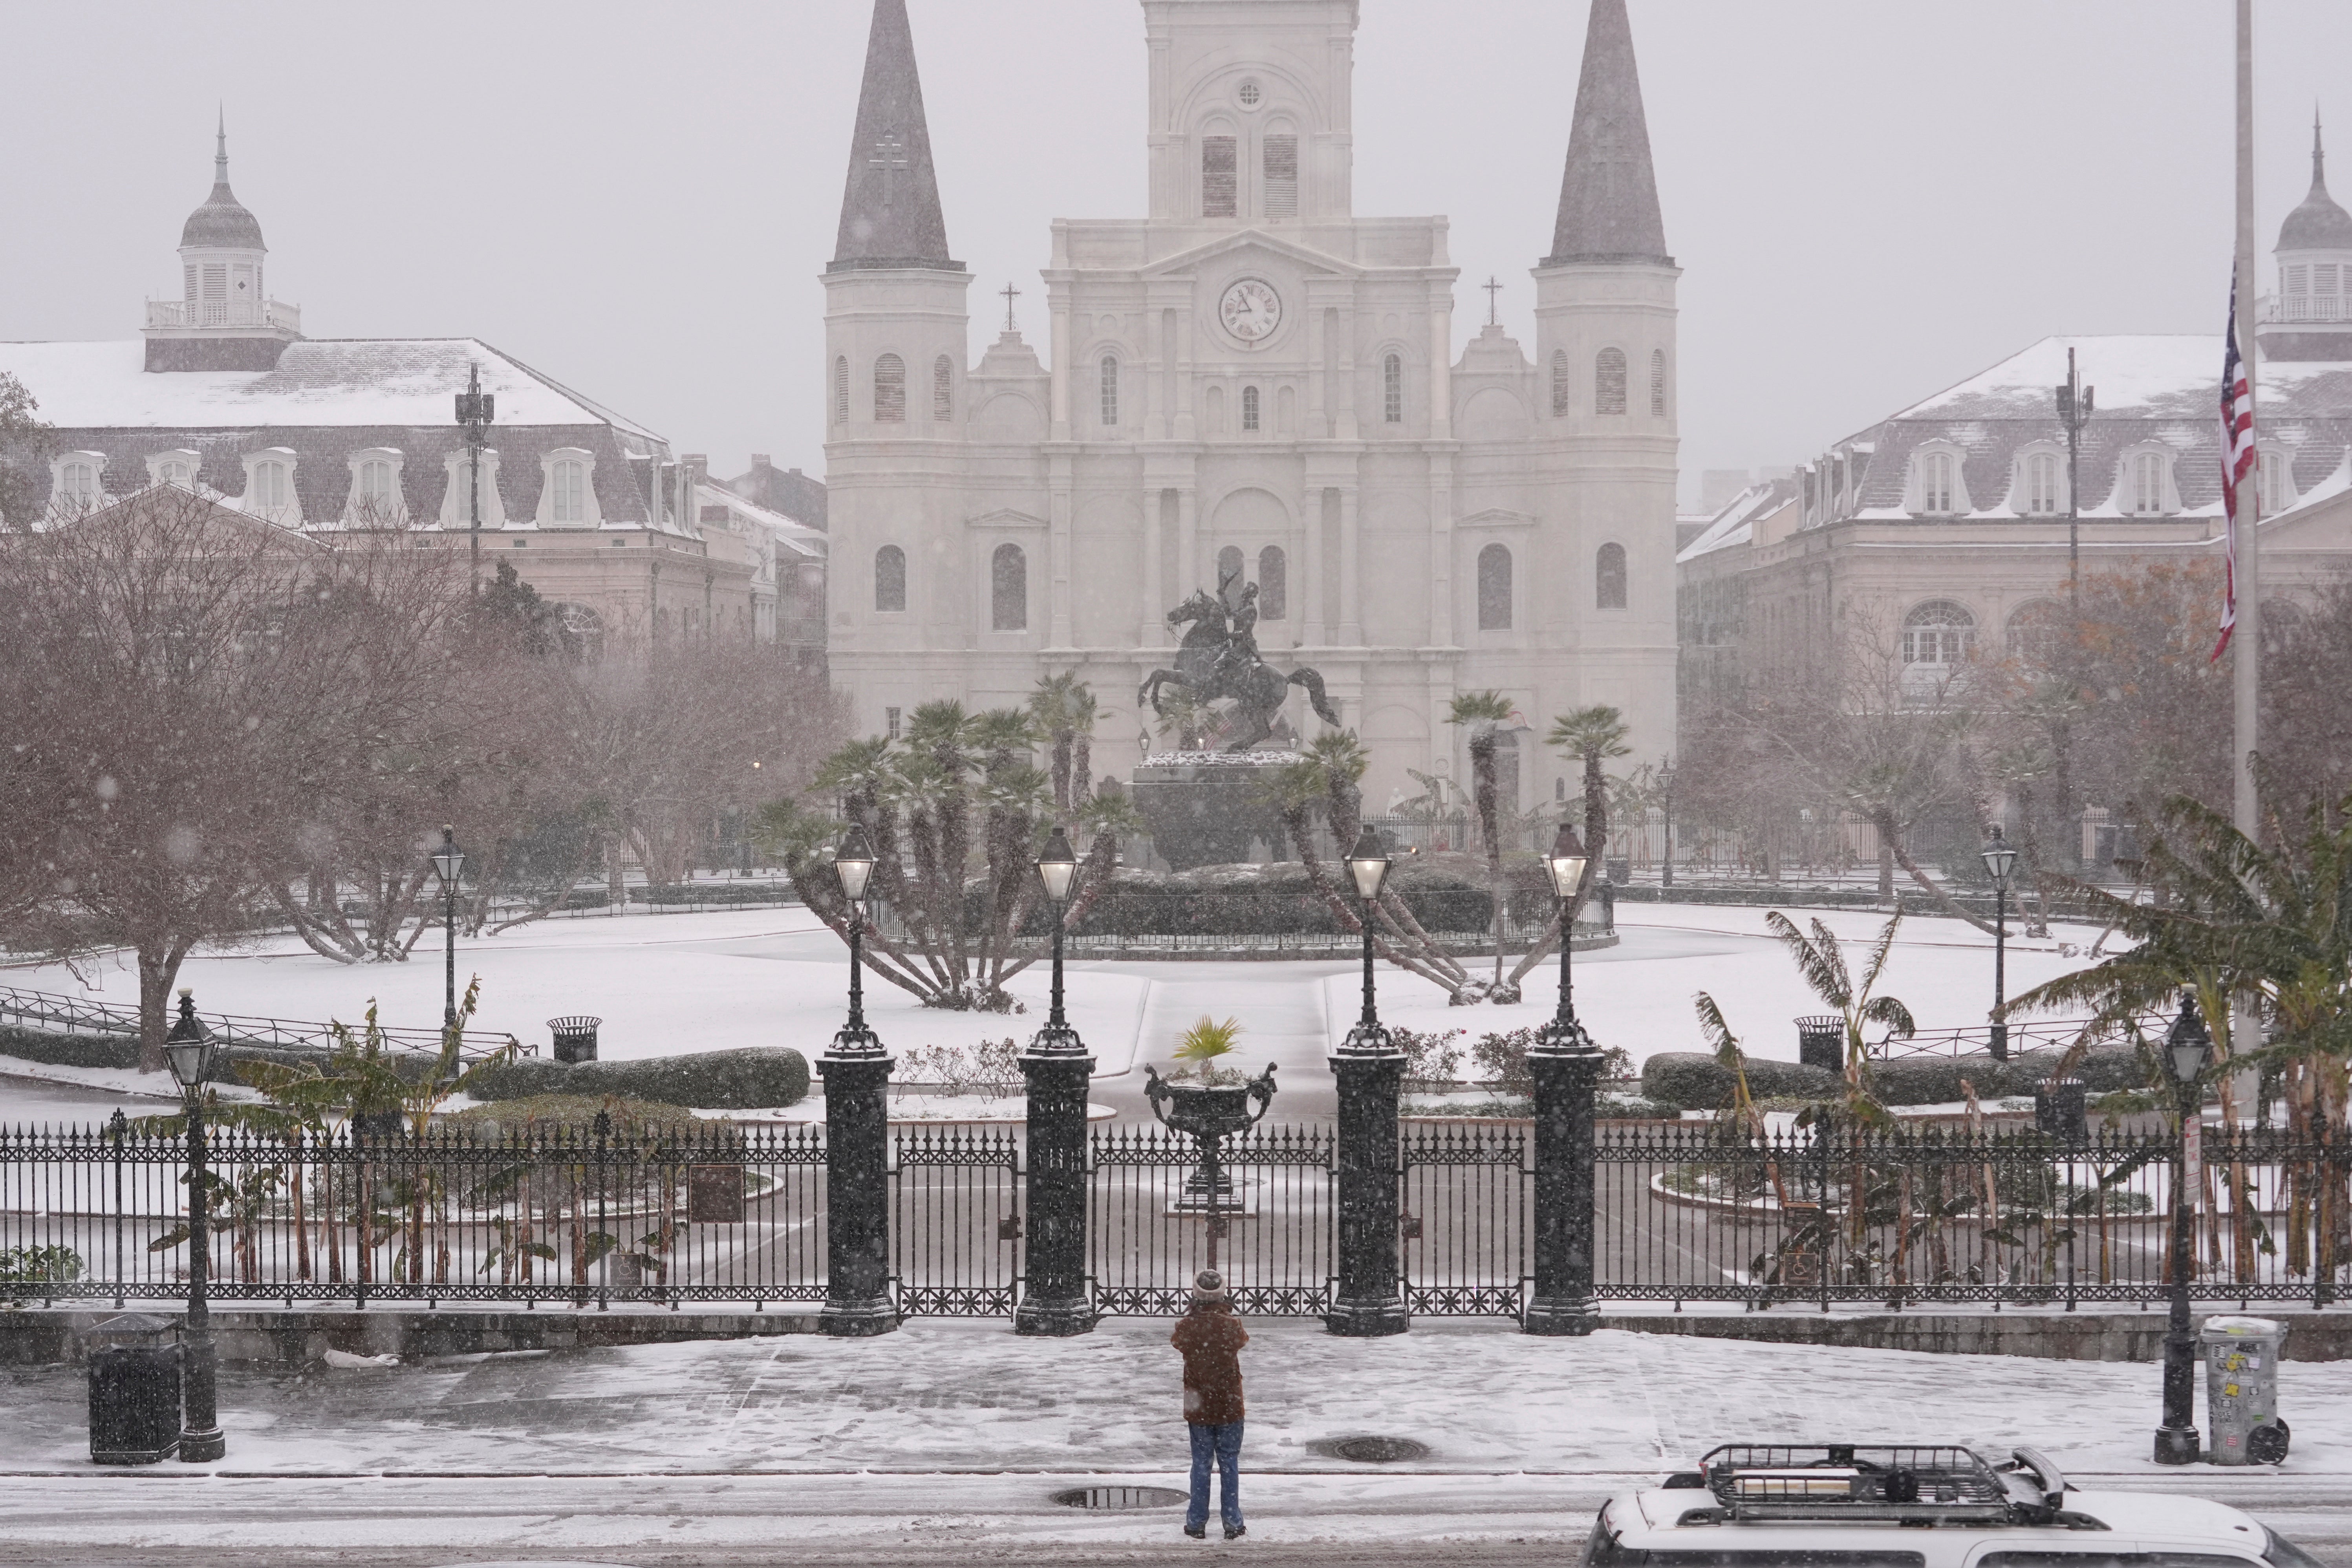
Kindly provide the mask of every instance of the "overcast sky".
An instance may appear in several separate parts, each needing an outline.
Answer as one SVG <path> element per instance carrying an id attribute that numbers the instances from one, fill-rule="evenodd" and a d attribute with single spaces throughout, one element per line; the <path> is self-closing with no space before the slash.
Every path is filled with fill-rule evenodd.
<path id="1" fill-rule="evenodd" d="M 144 296 L 176 297 L 178 226 L 209 189 L 215 101 L 227 105 L 235 190 L 265 226 L 273 295 L 301 303 L 312 336 L 478 336 L 738 472 L 753 450 L 821 472 L 822 267 L 831 255 L 867 21 L 867 0 L 762 0 L 756 4 L 153 4 L 0 0 L 12 68 L 0 99 L 0 339 L 132 338 Z M 1680 264 L 1684 493 L 1706 468 L 1785 465 L 2051 332 L 2217 332 L 2224 307 L 2231 228 L 2231 0 L 1630 0 L 1669 243 Z M 1363 0 L 1355 94 L 1358 211 L 1451 215 L 1460 337 L 1485 319 L 1479 281 L 1500 277 L 1505 326 L 1531 336 L 1529 268 L 1548 246 L 1581 48 L 1584 0 Z M 1051 219 L 1139 214 L 1145 163 L 1141 9 L 1131 0 L 909 0 L 952 251 L 972 269 L 975 353 L 1008 278 L 1038 303 Z M 2306 187 L 2313 105 L 2340 125 L 2344 195 L 2352 194 L 2352 3 L 2257 0 L 2261 251 Z"/>

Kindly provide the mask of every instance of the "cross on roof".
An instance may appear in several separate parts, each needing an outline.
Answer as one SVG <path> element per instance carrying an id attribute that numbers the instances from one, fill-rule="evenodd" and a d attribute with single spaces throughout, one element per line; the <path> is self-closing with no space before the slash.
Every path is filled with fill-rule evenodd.
<path id="1" fill-rule="evenodd" d="M 1009 280 L 1006 287 L 1000 295 L 1007 300 L 1007 309 L 1005 330 L 1008 334 L 1017 331 L 1013 310 L 1013 301 L 1021 293 Z"/>
<path id="2" fill-rule="evenodd" d="M 898 132 L 893 128 L 885 130 L 877 142 L 874 155 L 869 160 L 869 166 L 881 170 L 882 181 L 882 205 L 887 207 L 892 205 L 895 174 L 911 166 Z"/>
<path id="3" fill-rule="evenodd" d="M 1488 325 L 1499 325 L 1496 313 L 1499 293 L 1503 287 L 1494 276 L 1490 275 L 1489 281 L 1481 287 L 1490 293 L 1490 316 Z"/>

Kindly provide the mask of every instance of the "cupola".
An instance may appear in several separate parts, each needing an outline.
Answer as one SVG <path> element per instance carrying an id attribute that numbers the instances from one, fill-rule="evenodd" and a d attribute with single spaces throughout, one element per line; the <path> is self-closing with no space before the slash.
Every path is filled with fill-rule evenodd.
<path id="1" fill-rule="evenodd" d="M 258 220 L 236 197 L 229 184 L 224 118 L 216 131 L 215 183 L 209 196 L 185 219 L 180 244 L 182 290 L 178 300 L 149 300 L 147 305 L 145 368 L 152 372 L 274 369 L 286 344 L 300 337 L 299 309 L 267 298 L 264 267 L 266 249 Z"/>

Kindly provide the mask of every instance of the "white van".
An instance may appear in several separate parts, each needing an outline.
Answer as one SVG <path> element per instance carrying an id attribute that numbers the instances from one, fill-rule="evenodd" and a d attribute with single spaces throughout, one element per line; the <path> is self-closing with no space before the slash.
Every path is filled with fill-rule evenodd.
<path id="1" fill-rule="evenodd" d="M 1962 1446 L 1825 1445 L 1726 1445 L 1706 1454 L 1696 1471 L 1671 1475 L 1662 1487 L 1621 1494 L 1602 1508 L 1581 1561 L 1591 1568 L 2321 1568 L 2315 1558 L 2237 1510 L 2205 1500 L 2138 1492 L 2088 1492 L 2074 1489 L 2047 1459 L 2028 1447 L 1996 1464 Z"/>

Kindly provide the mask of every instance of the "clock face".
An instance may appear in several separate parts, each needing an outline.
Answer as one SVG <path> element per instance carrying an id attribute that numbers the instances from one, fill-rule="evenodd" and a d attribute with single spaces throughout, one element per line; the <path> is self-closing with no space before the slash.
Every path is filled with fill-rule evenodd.
<path id="1" fill-rule="evenodd" d="M 1268 284 L 1252 278 L 1232 283 L 1223 295 L 1220 308 L 1221 321 L 1233 335 L 1245 342 L 1258 342 L 1272 334 L 1280 322 L 1282 311 L 1280 298 Z"/>

